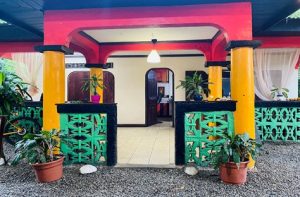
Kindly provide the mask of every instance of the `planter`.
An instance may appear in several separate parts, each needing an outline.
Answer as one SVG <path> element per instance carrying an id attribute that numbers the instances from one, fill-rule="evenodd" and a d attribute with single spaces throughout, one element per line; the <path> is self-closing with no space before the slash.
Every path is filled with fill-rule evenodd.
<path id="1" fill-rule="evenodd" d="M 6 161 L 3 149 L 3 142 L 4 134 L 3 136 L 4 132 L 4 128 L 7 121 L 7 116 L 5 115 L 0 115 L 0 157 L 1 161 L 0 162 L 1 162 L 0 166 L 1 165 L 3 161 L 5 165 L 6 163 Z"/>
<path id="2" fill-rule="evenodd" d="M 202 101 L 203 100 L 203 96 L 199 94 L 194 94 L 193 98 L 195 102 L 196 101 Z"/>
<path id="3" fill-rule="evenodd" d="M 101 99 L 100 95 L 91 95 L 91 99 L 92 103 L 99 103 L 100 101 L 100 97 Z"/>
<path id="4" fill-rule="evenodd" d="M 277 100 L 280 101 L 286 101 L 286 99 L 282 94 L 278 94 L 277 96 Z"/>
<path id="5" fill-rule="evenodd" d="M 220 171 L 220 176 L 221 180 L 225 183 L 232 184 L 243 184 L 246 182 L 247 176 L 247 166 L 248 162 L 241 162 L 239 168 L 238 167 L 236 164 L 237 163 L 230 162 L 229 163 L 223 164 L 221 165 L 219 169 Z"/>
<path id="6" fill-rule="evenodd" d="M 46 163 L 36 164 L 32 164 L 33 169 L 35 170 L 35 174 L 38 181 L 39 182 L 43 183 L 52 182 L 61 179 L 61 178 L 63 174 L 63 165 L 64 157 L 61 157 L 60 159 L 50 162 Z"/>

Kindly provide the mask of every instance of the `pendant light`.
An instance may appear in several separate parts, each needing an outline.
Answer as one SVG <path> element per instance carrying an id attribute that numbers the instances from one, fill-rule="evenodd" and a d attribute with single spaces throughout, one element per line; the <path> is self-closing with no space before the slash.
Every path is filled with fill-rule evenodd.
<path id="1" fill-rule="evenodd" d="M 155 49 L 153 49 L 152 49 L 150 53 L 147 58 L 147 62 L 150 63 L 160 63 L 160 57 L 158 53 Z M 157 39 L 152 39 L 153 47 L 154 48 L 155 44 L 157 43 Z"/>

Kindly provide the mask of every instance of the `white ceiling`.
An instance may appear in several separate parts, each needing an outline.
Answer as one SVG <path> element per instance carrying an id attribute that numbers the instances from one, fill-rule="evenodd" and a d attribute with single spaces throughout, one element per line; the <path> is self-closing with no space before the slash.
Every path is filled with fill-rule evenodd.
<path id="1" fill-rule="evenodd" d="M 200 26 L 196 27 L 165 27 L 145 28 L 123 29 L 108 29 L 88 30 L 84 30 L 84 32 L 96 40 L 100 43 L 107 42 L 111 43 L 112 42 L 147 42 L 154 38 L 160 41 L 172 41 L 195 40 L 203 40 L 212 39 L 218 31 L 218 29 L 214 27 L 210 26 Z"/>

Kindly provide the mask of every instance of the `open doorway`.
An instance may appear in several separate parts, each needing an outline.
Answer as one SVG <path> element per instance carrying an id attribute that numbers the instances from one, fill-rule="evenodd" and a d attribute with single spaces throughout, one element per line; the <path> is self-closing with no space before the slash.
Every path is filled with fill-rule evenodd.
<path id="1" fill-rule="evenodd" d="M 145 91 L 146 101 L 146 125 L 148 126 L 155 125 L 160 126 L 158 125 L 169 126 L 174 126 L 174 75 L 173 71 L 167 68 L 151 68 L 146 74 L 146 87 Z"/>

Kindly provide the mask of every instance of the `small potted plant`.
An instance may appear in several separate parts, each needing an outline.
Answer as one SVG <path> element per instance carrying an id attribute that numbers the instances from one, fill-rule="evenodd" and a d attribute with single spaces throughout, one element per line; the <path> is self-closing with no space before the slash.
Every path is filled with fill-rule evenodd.
<path id="1" fill-rule="evenodd" d="M 288 97 L 289 90 L 286 88 L 273 88 L 271 91 L 271 95 L 274 100 L 283 101 L 285 101 Z"/>
<path id="2" fill-rule="evenodd" d="M 97 88 L 103 89 L 104 87 L 103 83 L 103 79 L 95 74 L 88 79 L 85 79 L 82 87 L 81 88 L 82 91 L 86 91 L 90 90 L 91 94 L 91 99 L 92 103 L 99 103 L 100 99 L 101 98 L 99 94 L 97 94 Z"/>
<path id="3" fill-rule="evenodd" d="M 185 88 L 185 89 L 187 93 L 187 99 L 189 100 L 193 99 L 195 101 L 200 101 L 203 99 L 203 95 L 207 92 L 209 92 L 209 89 L 204 86 L 207 86 L 209 84 L 208 81 L 203 79 L 201 75 L 196 72 L 195 72 L 193 76 L 194 77 L 186 76 L 186 80 L 180 80 L 180 85 L 179 85 L 175 88 L 181 88 L 179 87 Z"/>
<path id="4" fill-rule="evenodd" d="M 33 134 L 29 133 L 24 136 L 22 140 L 16 143 L 15 150 L 15 157 L 13 158 L 12 165 L 16 165 L 22 160 L 24 160 L 30 164 L 33 168 L 35 172 L 36 177 L 38 181 L 43 183 L 50 182 L 58 180 L 62 177 L 63 173 L 63 162 L 64 158 L 61 154 L 57 154 L 58 147 L 62 138 L 59 138 L 58 131 L 55 129 L 48 131 L 42 131 L 38 134 Z"/>
<path id="5" fill-rule="evenodd" d="M 248 134 L 247 133 L 243 134 L 236 135 L 232 134 L 225 134 L 222 138 L 226 141 L 220 146 L 220 151 L 216 151 L 212 150 L 212 164 L 216 170 L 219 168 L 220 177 L 224 183 L 235 184 L 244 184 L 247 179 L 247 167 L 250 158 L 256 161 L 256 156 L 258 152 L 260 145 L 254 139 L 250 139 Z"/>

